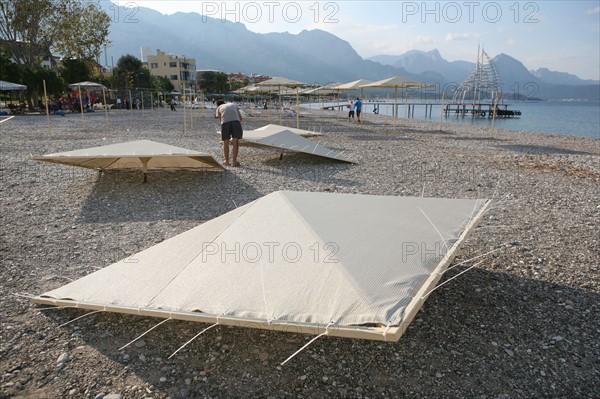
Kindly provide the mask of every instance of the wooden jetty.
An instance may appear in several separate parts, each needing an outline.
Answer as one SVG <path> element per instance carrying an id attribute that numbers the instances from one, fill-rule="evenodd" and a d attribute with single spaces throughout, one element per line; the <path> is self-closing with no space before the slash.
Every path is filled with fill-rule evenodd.
<path id="1" fill-rule="evenodd" d="M 486 117 L 490 118 L 494 117 L 494 106 L 495 108 L 495 118 L 509 118 L 521 116 L 521 111 L 517 110 L 509 110 L 508 108 L 509 104 L 479 103 L 450 103 L 444 105 L 444 113 L 446 117 L 454 115 L 458 117 L 464 117 L 469 115 L 473 117 L 479 117 L 481 118 Z"/>
<path id="2" fill-rule="evenodd" d="M 401 106 L 406 106 L 405 117 L 410 118 L 414 118 L 415 109 L 418 107 L 425 107 L 425 117 L 433 118 L 433 106 L 443 106 L 443 114 L 447 117 L 455 116 L 460 117 L 470 116 L 474 118 L 494 118 L 493 109 L 496 108 L 496 118 L 512 118 L 521 116 L 521 111 L 517 110 L 512 110 L 508 108 L 510 104 L 476 103 L 452 103 L 442 104 L 438 102 L 400 102 L 394 103 L 390 102 L 386 103 L 365 101 L 363 104 L 363 112 L 379 114 L 380 106 L 392 107 L 392 116 L 400 111 L 397 109 Z M 321 108 L 324 110 L 342 110 L 348 108 L 348 103 L 341 103 L 340 104 L 328 105 Z"/>

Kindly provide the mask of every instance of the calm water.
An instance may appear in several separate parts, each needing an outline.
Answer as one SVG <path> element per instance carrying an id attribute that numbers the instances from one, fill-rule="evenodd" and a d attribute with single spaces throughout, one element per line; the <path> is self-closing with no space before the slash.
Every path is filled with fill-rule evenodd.
<path id="1" fill-rule="evenodd" d="M 551 133 L 556 134 L 582 136 L 600 138 L 600 102 L 514 102 L 509 104 L 508 110 L 521 110 L 522 116 L 515 118 L 497 118 L 494 123 L 495 127 L 508 129 Z M 473 118 L 469 116 L 462 117 L 450 116 L 442 118 L 444 123 L 456 123 L 491 127 L 492 121 L 487 118 Z M 433 105 L 432 117 L 425 117 L 425 106 L 416 106 L 414 113 L 414 118 L 440 122 L 441 105 Z M 392 115 L 392 106 L 387 106 L 383 103 L 379 103 L 380 115 Z M 363 113 L 372 114 L 373 104 L 367 102 L 363 107 Z M 399 116 L 404 117 L 406 111 L 404 105 L 399 105 Z M 347 109 L 343 110 L 347 116 Z"/>

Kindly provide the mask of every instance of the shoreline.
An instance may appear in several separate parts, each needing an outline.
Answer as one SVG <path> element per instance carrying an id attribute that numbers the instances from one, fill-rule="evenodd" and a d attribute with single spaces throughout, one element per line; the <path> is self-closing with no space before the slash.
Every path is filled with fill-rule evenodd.
<path id="1" fill-rule="evenodd" d="M 402 119 L 396 130 L 370 115 L 362 125 L 313 111 L 300 118 L 300 128 L 324 133 L 309 139 L 343 152 L 359 163 L 352 165 L 303 154 L 285 153 L 281 161 L 275 149 L 244 146 L 240 148 L 241 168 L 228 168 L 223 172 L 150 171 L 146 185 L 138 172 L 118 172 L 99 177 L 95 171 L 30 161 L 29 156 L 142 139 L 147 139 L 209 153 L 221 161 L 218 126 L 210 110 L 197 111 L 184 134 L 182 109 L 152 111 L 109 111 L 108 127 L 101 112 L 85 115 L 85 127 L 79 114 L 51 118 L 52 134 L 48 134 L 47 118 L 17 117 L 0 125 L 1 160 L 2 241 L 0 363 L 0 397 L 14 398 L 82 397 L 99 398 L 102 393 L 120 394 L 123 398 L 268 397 L 490 397 L 523 398 L 535 396 L 592 398 L 600 396 L 597 384 L 600 352 L 597 342 L 600 293 L 597 223 L 600 218 L 600 152 L 596 138 L 497 129 L 493 132 L 472 126 L 446 125 L 440 133 L 436 122 Z M 492 207 L 469 237 L 453 264 L 496 248 L 504 248 L 475 268 L 432 293 L 400 341 L 395 344 L 327 337 L 316 341 L 284 367 L 278 365 L 313 336 L 219 326 L 194 341 L 170 361 L 166 357 L 207 325 L 170 321 L 122 352 L 117 349 L 160 321 L 141 317 L 102 313 L 59 327 L 86 312 L 70 309 L 41 311 L 20 293 L 39 294 L 93 272 L 271 192 L 285 190 L 458 198 L 492 198 Z M 262 115 L 244 119 L 245 131 L 278 122 L 278 115 Z M 444 275 L 442 282 L 465 269 L 460 266 Z M 296 117 L 284 117 L 283 124 L 296 127 Z"/>

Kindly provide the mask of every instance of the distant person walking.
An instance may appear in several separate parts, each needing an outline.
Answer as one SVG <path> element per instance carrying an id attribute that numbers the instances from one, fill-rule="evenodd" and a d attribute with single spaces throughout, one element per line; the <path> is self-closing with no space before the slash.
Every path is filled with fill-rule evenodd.
<path id="1" fill-rule="evenodd" d="M 350 100 L 349 107 L 348 119 L 350 122 L 350 120 L 354 121 L 355 108 L 355 104 L 353 100 Z"/>
<path id="2" fill-rule="evenodd" d="M 220 119 L 221 127 L 221 137 L 223 141 L 224 159 L 223 165 L 236 167 L 241 166 L 237 160 L 238 157 L 239 141 L 243 136 L 243 131 L 241 123 L 243 118 L 237 106 L 233 103 L 226 103 L 222 100 L 218 100 L 216 104 L 217 106 L 215 118 Z M 229 160 L 229 143 L 231 139 L 233 145 L 232 156 L 232 164 Z"/>
<path id="3" fill-rule="evenodd" d="M 357 119 L 358 123 L 361 123 L 360 114 L 361 116 L 362 108 L 362 101 L 357 96 L 356 101 L 354 104 L 355 106 Z"/>

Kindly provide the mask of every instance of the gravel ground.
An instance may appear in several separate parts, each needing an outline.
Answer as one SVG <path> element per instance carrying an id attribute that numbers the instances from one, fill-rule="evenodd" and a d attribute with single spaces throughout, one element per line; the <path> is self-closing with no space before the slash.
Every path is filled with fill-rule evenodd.
<path id="1" fill-rule="evenodd" d="M 207 111 L 197 111 L 184 132 L 182 112 L 158 111 L 111 111 L 109 129 L 102 113 L 87 114 L 84 126 L 79 115 L 53 116 L 51 133 L 44 116 L 21 116 L 0 124 L 0 199 L 2 204 L 0 242 L 0 398 L 160 398 L 325 397 L 372 398 L 600 398 L 600 285 L 599 276 L 600 152 L 599 139 L 444 125 L 440 132 L 438 123 L 402 120 L 396 132 L 384 118 L 371 115 L 360 125 L 337 119 L 336 113 L 315 111 L 302 117 L 300 128 L 321 130 L 325 135 L 312 139 L 344 152 L 359 163 L 354 165 L 298 154 L 286 154 L 281 161 L 274 150 L 244 146 L 240 153 L 241 168 L 229 168 L 224 172 L 151 172 L 145 185 L 139 173 L 117 172 L 100 176 L 94 171 L 29 161 L 30 156 L 140 139 L 148 139 L 207 152 L 221 160 L 216 124 Z M 216 326 L 170 359 L 166 357 L 208 325 L 171 320 L 122 351 L 117 349 L 157 323 L 157 319 L 98 313 L 64 326 L 60 325 L 88 312 L 72 309 L 44 310 L 22 295 L 42 293 L 83 276 L 271 192 L 281 189 L 430 197 L 493 198 L 493 206 L 473 232 L 454 263 L 499 247 L 480 265 L 433 292 L 399 343 L 389 343 L 322 337 L 282 368 L 279 364 L 311 338 L 305 335 Z M 279 121 L 277 116 L 248 116 L 243 127 L 251 129 Z M 445 274 L 447 279 L 465 269 L 460 266 Z M 283 124 L 295 126 L 294 118 L 284 118 Z"/>

